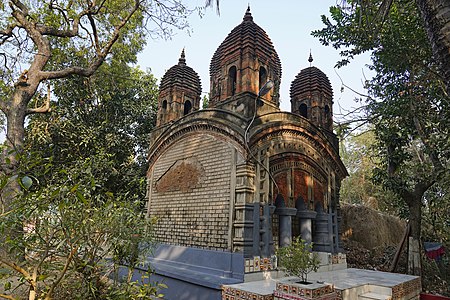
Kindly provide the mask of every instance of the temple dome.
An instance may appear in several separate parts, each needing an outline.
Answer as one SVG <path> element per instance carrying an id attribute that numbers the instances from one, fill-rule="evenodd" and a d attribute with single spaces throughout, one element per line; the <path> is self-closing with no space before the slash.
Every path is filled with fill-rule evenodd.
<path id="1" fill-rule="evenodd" d="M 160 87 L 160 92 L 175 87 L 179 88 L 183 88 L 196 95 L 200 97 L 202 91 L 201 86 L 201 82 L 199 77 L 197 73 L 190 67 L 186 65 L 185 54 L 183 49 L 181 56 L 178 63 L 170 68 L 164 75 L 161 80 Z"/>
<path id="2" fill-rule="evenodd" d="M 273 100 L 278 101 L 278 94 L 281 77 L 281 62 L 272 42 L 266 32 L 254 22 L 249 7 L 244 16 L 243 21 L 232 30 L 216 50 L 211 60 L 210 67 L 210 74 L 212 86 L 218 81 L 226 79 L 229 75 L 227 72 L 231 65 L 235 65 L 240 75 L 237 79 L 237 93 L 244 92 L 250 92 L 257 93 L 261 85 L 258 81 L 258 71 L 261 66 L 265 69 L 264 75 L 275 82 Z M 224 94 L 225 84 L 222 88 L 221 100 L 229 96 Z M 214 95 L 211 100 L 215 101 Z M 247 82 L 253 82 L 248 85 Z M 213 92 L 212 95 L 217 94 Z"/>
<path id="3" fill-rule="evenodd" d="M 322 92 L 327 98 L 332 99 L 333 94 L 331 84 L 326 74 L 316 67 L 312 66 L 299 71 L 301 72 L 296 76 L 294 80 L 291 84 L 290 91 L 290 98 L 293 99 L 300 97 L 306 93 L 309 93 L 315 91 Z"/>
<path id="4" fill-rule="evenodd" d="M 290 90 L 291 112 L 297 114 L 310 120 L 314 124 L 330 131 L 333 129 L 333 114 L 332 110 L 333 100 L 333 91 L 329 79 L 321 70 L 316 67 L 311 66 L 302 70 L 301 70 L 292 83 Z M 311 54 L 310 53 L 309 63 L 313 61 Z"/>
<path id="5" fill-rule="evenodd" d="M 185 53 L 183 48 L 178 64 L 171 67 L 164 75 L 161 80 L 158 101 L 157 126 L 163 125 L 169 122 L 177 120 L 190 113 L 199 109 L 202 89 L 200 79 L 197 73 L 190 67 L 186 65 Z"/>

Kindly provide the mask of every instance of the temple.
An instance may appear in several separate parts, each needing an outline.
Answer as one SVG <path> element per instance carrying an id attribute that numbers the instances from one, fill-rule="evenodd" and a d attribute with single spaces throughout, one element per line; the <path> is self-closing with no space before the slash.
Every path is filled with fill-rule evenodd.
<path id="1" fill-rule="evenodd" d="M 155 237 L 159 245 L 149 262 L 155 271 L 155 279 L 165 281 L 170 288 L 165 292 L 167 299 L 237 299 L 227 295 L 223 287 L 278 276 L 276 249 L 290 244 L 293 238 L 299 236 L 307 243 L 312 243 L 321 260 L 321 271 L 345 270 L 346 264 L 339 237 L 340 225 L 339 189 L 342 179 L 348 175 L 339 155 L 338 140 L 333 131 L 333 94 L 329 79 L 322 71 L 311 65 L 302 69 L 292 81 L 290 92 L 291 112 L 281 111 L 279 93 L 282 71 L 280 59 L 270 39 L 264 30 L 255 23 L 248 7 L 241 23 L 233 29 L 216 50 L 210 62 L 210 93 L 208 109 L 200 109 L 201 83 L 198 74 L 188 65 L 184 48 L 177 64 L 170 68 L 161 80 L 156 127 L 151 134 L 151 145 L 149 156 L 147 213 L 149 217 L 156 217 Z"/>

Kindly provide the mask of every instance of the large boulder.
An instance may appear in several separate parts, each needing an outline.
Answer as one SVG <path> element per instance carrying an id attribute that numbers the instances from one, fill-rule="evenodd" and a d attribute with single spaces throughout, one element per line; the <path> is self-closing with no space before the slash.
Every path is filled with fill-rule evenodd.
<path id="1" fill-rule="evenodd" d="M 361 205 L 344 205 L 341 207 L 342 223 L 342 237 L 343 241 L 357 242 L 361 246 L 367 249 L 372 249 L 378 247 L 382 247 L 398 245 L 400 243 L 405 231 L 406 223 L 398 218 L 372 209 Z"/>

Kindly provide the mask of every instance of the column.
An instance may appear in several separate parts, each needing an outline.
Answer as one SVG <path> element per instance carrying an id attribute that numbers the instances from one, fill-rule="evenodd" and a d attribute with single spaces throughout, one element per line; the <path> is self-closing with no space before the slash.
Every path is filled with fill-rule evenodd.
<path id="1" fill-rule="evenodd" d="M 280 247 L 284 247 L 289 246 L 292 242 L 292 216 L 296 215 L 298 209 L 286 207 L 285 202 L 281 194 L 278 194 L 275 203 L 276 208 L 275 212 L 279 217 L 279 243 Z"/>
<path id="2" fill-rule="evenodd" d="M 301 196 L 297 198 L 296 203 L 297 212 L 296 215 L 299 219 L 300 233 L 301 237 L 307 244 L 311 244 L 312 242 L 312 220 L 316 218 L 317 213 L 315 211 L 309 210 L 308 209 L 302 197 Z"/>

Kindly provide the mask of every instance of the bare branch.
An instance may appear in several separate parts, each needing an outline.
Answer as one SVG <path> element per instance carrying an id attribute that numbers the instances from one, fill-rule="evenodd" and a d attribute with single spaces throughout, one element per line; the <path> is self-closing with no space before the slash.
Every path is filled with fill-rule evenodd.
<path id="1" fill-rule="evenodd" d="M 87 16 L 90 22 L 92 30 L 92 34 L 94 39 L 94 45 L 97 54 L 101 54 L 100 43 L 99 44 L 98 34 L 95 22 L 92 16 L 92 14 L 88 14 Z"/>
<path id="2" fill-rule="evenodd" d="M 219 16 L 220 16 L 220 10 L 219 3 L 220 5 L 220 0 L 216 0 L 215 3 L 216 7 L 216 11 Z M 213 0 L 206 0 L 205 5 L 205 7 L 211 6 L 212 8 L 213 4 Z"/>
<path id="3" fill-rule="evenodd" d="M 88 10 L 84 10 L 78 14 L 76 18 L 74 18 L 72 26 L 72 28 L 70 28 L 70 20 L 68 20 L 65 14 L 62 10 L 62 9 L 58 11 L 60 11 L 68 24 L 69 28 L 65 30 L 61 30 L 53 27 L 51 26 L 47 26 L 40 24 L 36 24 L 36 27 L 39 32 L 43 35 L 48 35 L 58 37 L 73 37 L 78 35 L 79 31 L 79 27 L 81 18 L 89 14 L 91 12 Z"/>
<path id="4" fill-rule="evenodd" d="M 2 30 L 0 30 L 1 39 L 0 40 L 0 45 L 4 44 L 9 38 L 13 36 L 13 31 L 17 26 L 17 24 L 10 24 L 6 29 Z"/>
<path id="5" fill-rule="evenodd" d="M 334 69 L 336 74 L 339 78 L 341 82 L 342 85 L 361 97 L 370 98 L 370 96 L 368 95 L 363 94 L 359 92 L 358 92 L 347 85 L 346 85 L 341 77 L 336 70 L 336 68 Z"/>
<path id="6" fill-rule="evenodd" d="M 110 51 L 112 47 L 119 37 L 122 29 L 140 7 L 140 1 L 136 0 L 135 5 L 125 18 L 117 25 L 111 35 L 110 39 L 97 55 L 98 56 L 94 57 L 91 63 L 88 67 L 81 67 L 75 66 L 56 71 L 40 71 L 39 76 L 40 80 L 50 79 L 54 79 L 63 78 L 68 76 L 74 74 L 87 77 L 92 75 L 100 66 L 103 62 Z"/>
<path id="7" fill-rule="evenodd" d="M 68 29 L 62 30 L 55 28 L 51 26 L 46 26 L 42 24 L 36 24 L 37 30 L 43 35 L 49 35 L 57 37 L 73 37 L 78 35 L 79 31 L 80 20 L 85 16 L 92 12 L 88 9 L 84 10 L 79 13 L 73 20 L 72 24 L 71 26 L 71 22 L 67 16 L 65 9 L 62 8 L 56 5 L 51 2 L 49 6 L 50 9 L 54 9 L 60 12 L 68 26 Z"/>
<path id="8" fill-rule="evenodd" d="M 104 6 L 107 0 L 102 0 L 101 4 L 99 5 L 96 11 L 91 14 L 94 15 L 95 15 L 99 13 L 100 11 Z"/>
<path id="9" fill-rule="evenodd" d="M 0 294 L 0 298 L 8 299 L 13 300 L 17 300 L 17 298 L 14 298 L 14 297 L 10 295 Z"/>
<path id="10" fill-rule="evenodd" d="M 67 16 L 66 11 L 66 10 L 59 6 L 60 5 L 54 4 L 54 1 L 50 1 L 49 5 L 49 9 L 55 9 L 60 12 L 63 17 L 68 25 L 70 26 L 70 21 Z"/>

